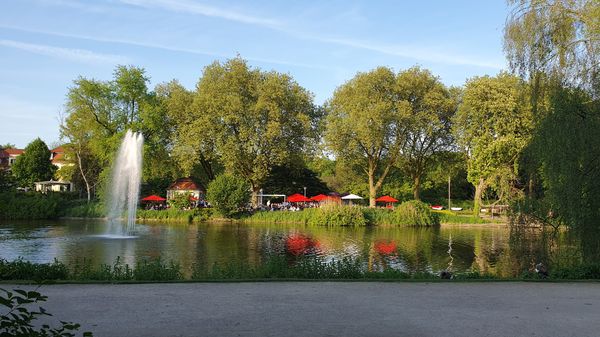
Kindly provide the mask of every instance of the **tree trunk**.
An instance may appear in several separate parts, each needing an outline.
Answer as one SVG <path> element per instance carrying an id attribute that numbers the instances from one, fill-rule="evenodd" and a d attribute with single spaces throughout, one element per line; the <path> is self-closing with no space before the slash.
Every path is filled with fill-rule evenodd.
<path id="1" fill-rule="evenodd" d="M 473 214 L 475 217 L 479 217 L 482 199 L 483 190 L 485 186 L 484 178 L 480 178 L 479 182 L 475 187 L 475 193 L 473 210 Z"/>
<path id="2" fill-rule="evenodd" d="M 87 196 L 87 203 L 90 203 L 91 199 L 91 187 L 84 173 L 82 166 L 82 162 L 80 154 L 80 152 L 76 152 L 76 153 L 78 160 L 78 164 L 80 171 L 81 174 L 86 186 Z"/>
<path id="3" fill-rule="evenodd" d="M 374 178 L 374 172 L 369 172 L 369 207 L 371 208 L 375 208 L 376 206 L 376 201 L 377 189 L 375 185 Z"/>
<path id="4" fill-rule="evenodd" d="M 532 178 L 530 178 L 528 184 L 528 196 L 531 198 L 533 198 L 534 190 L 534 182 Z"/>
<path id="5" fill-rule="evenodd" d="M 416 176 L 415 178 L 414 176 L 413 189 L 413 199 L 416 200 L 420 200 L 420 176 Z"/>
<path id="6" fill-rule="evenodd" d="M 257 207 L 259 203 L 259 196 L 260 188 L 257 186 L 252 185 L 252 191 L 251 202 L 253 207 Z"/>

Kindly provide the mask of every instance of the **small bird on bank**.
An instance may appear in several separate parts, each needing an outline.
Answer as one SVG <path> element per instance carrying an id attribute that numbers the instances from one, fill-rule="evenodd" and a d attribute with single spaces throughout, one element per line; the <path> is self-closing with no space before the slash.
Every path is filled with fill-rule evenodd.
<path id="1" fill-rule="evenodd" d="M 536 264 L 535 268 L 535 272 L 542 278 L 547 278 L 549 274 L 548 273 L 547 267 L 544 264 L 540 262 L 541 263 Z"/>

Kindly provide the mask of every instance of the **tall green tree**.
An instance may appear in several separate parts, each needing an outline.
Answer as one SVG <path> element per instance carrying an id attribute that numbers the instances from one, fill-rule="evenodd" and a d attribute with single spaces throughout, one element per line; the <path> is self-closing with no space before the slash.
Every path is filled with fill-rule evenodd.
<path id="1" fill-rule="evenodd" d="M 479 215 L 483 191 L 488 187 L 493 188 L 501 199 L 508 200 L 512 194 L 519 192 L 515 189 L 518 176 L 518 165 L 521 154 L 530 141 L 533 123 L 526 84 L 517 77 L 503 72 L 495 77 L 486 76 L 482 77 L 475 77 L 467 81 L 461 104 L 454 120 L 454 133 L 459 143 L 465 150 L 468 156 L 468 179 L 475 187 L 474 214 Z"/>
<path id="2" fill-rule="evenodd" d="M 580 235 L 584 260 L 595 261 L 600 254 L 600 245 L 597 238 L 600 234 L 600 209 L 597 199 L 600 155 L 597 143 L 600 138 L 600 111 L 598 97 L 600 90 L 599 64 L 600 55 L 600 3 L 596 0 L 560 1 L 544 0 L 517 0 L 508 2 L 513 7 L 505 28 L 505 49 L 512 69 L 531 81 L 536 117 L 534 140 L 529 150 L 531 166 L 541 177 L 543 188 L 539 195 L 541 204 L 540 209 L 546 208 L 552 210 L 553 218 L 576 230 Z M 542 219 L 548 214 L 541 214 Z"/>
<path id="3" fill-rule="evenodd" d="M 131 66 L 117 66 L 113 74 L 113 79 L 109 81 L 100 81 L 81 77 L 75 80 L 67 95 L 65 106 L 66 114 L 61 126 L 61 137 L 68 143 L 66 157 L 77 169 L 72 171 L 81 179 L 71 176 L 72 181 L 82 181 L 89 198 L 96 186 L 102 187 L 108 179 L 113 159 L 123 136 L 128 129 L 142 132 L 145 138 L 143 180 L 148 181 L 172 178 L 173 165 L 169 155 L 169 141 L 172 130 L 171 124 L 164 101 L 165 97 L 148 89 L 149 78 L 145 73 L 144 69 Z"/>
<path id="4" fill-rule="evenodd" d="M 375 207 L 375 200 L 377 195 L 390 171 L 398 161 L 402 149 L 406 142 L 408 128 L 404 117 L 411 108 L 409 102 L 399 99 L 396 75 L 389 68 L 379 67 L 369 72 L 359 73 L 351 80 L 337 88 L 328 106 L 327 124 L 325 134 L 325 140 L 328 146 L 337 157 L 349 165 L 359 167 L 368 179 L 369 203 L 371 207 Z"/>
<path id="5" fill-rule="evenodd" d="M 46 181 L 51 179 L 57 167 L 53 165 L 50 160 L 51 153 L 46 144 L 39 138 L 37 138 L 28 144 L 24 151 L 16 160 L 11 169 L 17 181 L 21 187 L 32 187 L 35 181 Z"/>
<path id="6" fill-rule="evenodd" d="M 453 139 L 451 131 L 451 120 L 457 108 L 458 100 L 456 89 L 453 95 L 430 71 L 418 67 L 414 67 L 401 72 L 397 75 L 398 99 L 408 103 L 409 108 L 403 111 L 406 115 L 404 119 L 408 125 L 406 143 L 403 149 L 400 164 L 402 171 L 409 175 L 413 183 L 413 196 L 414 200 L 420 200 L 421 185 L 426 174 L 432 167 L 436 154 L 449 150 L 453 143 Z"/>
<path id="7" fill-rule="evenodd" d="M 201 112 L 194 111 L 194 101 L 195 93 L 188 90 L 175 80 L 161 86 L 160 92 L 167 111 L 168 117 L 172 122 L 173 129 L 170 136 L 172 144 L 172 156 L 182 176 L 193 176 L 197 177 L 206 185 L 221 171 L 216 154 L 216 146 L 215 139 L 200 131 L 208 128 L 208 126 L 203 126 L 196 122 L 198 118 L 203 118 Z"/>
<path id="8" fill-rule="evenodd" d="M 504 46 L 511 68 L 517 71 L 522 75 L 530 78 L 534 87 L 534 97 L 543 94 L 546 82 L 558 80 L 560 83 L 578 87 L 582 89 L 597 91 L 599 87 L 600 39 L 600 3 L 596 0 L 510 0 L 511 11 L 507 19 L 505 30 Z"/>
<path id="9" fill-rule="evenodd" d="M 242 177 L 250 184 L 255 197 L 267 178 L 272 167 L 291 161 L 303 152 L 313 127 L 316 114 L 312 99 L 312 94 L 300 86 L 288 75 L 275 72 L 266 72 L 249 67 L 246 61 L 240 58 L 235 58 L 223 63 L 216 62 L 206 67 L 197 85 L 193 106 L 187 119 L 190 123 L 189 127 L 192 133 L 181 133 L 204 140 L 199 144 L 195 143 L 190 148 L 198 154 L 207 155 L 213 150 L 227 171 Z M 201 160 L 202 156 L 197 156 L 195 160 Z"/>

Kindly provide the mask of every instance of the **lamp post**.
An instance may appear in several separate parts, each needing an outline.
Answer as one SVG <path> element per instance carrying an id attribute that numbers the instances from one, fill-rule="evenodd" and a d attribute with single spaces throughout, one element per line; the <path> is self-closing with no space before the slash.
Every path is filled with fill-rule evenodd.
<path id="1" fill-rule="evenodd" d="M 304 197 L 306 197 L 306 193 L 307 187 L 306 186 L 302 188 L 304 188 Z"/>

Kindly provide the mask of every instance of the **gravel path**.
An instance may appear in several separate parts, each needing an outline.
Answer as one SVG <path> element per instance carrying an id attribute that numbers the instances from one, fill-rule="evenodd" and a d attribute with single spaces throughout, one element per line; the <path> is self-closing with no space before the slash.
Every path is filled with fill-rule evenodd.
<path id="1" fill-rule="evenodd" d="M 79 322 L 96 336 L 546 336 L 600 336 L 600 283 L 445 283 L 338 282 L 257 282 L 253 283 L 194 283 L 107 285 L 46 285 L 39 290 L 50 298 L 43 306 L 58 319 Z M 27 286 L 0 285 L 4 288 L 32 288 Z"/>

